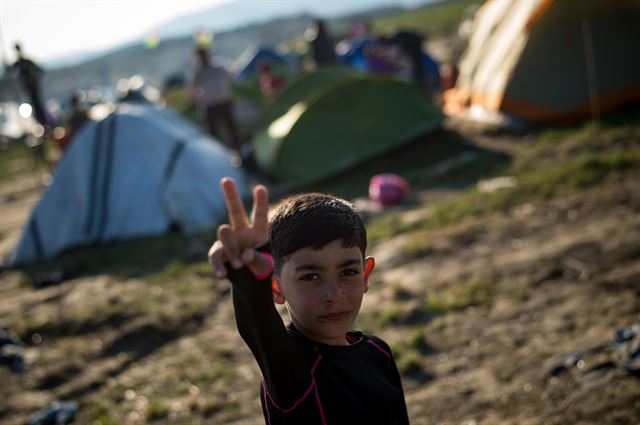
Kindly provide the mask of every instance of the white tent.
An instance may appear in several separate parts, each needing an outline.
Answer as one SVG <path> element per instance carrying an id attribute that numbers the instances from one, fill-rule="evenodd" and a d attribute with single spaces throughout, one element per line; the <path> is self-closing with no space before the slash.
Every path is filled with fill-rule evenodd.
<path id="1" fill-rule="evenodd" d="M 230 153 L 218 142 L 203 133 L 197 128 L 170 111 L 147 104 L 124 104 L 102 121 L 86 125 L 76 136 L 71 146 L 55 172 L 52 182 L 33 211 L 14 254 L 13 265 L 26 264 L 53 257 L 65 249 L 90 244 L 164 233 L 176 226 L 185 233 L 213 227 L 226 216 L 226 209 L 219 181 L 224 175 L 234 177 L 243 197 L 248 195 L 248 182 L 242 170 L 232 165 Z"/>

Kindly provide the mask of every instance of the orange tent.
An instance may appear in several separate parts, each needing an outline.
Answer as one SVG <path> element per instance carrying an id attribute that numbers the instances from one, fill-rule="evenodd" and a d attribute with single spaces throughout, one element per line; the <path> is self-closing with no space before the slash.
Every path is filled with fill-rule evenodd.
<path id="1" fill-rule="evenodd" d="M 640 99 L 640 0 L 489 0 L 477 11 L 469 44 L 459 63 L 459 76 L 455 87 L 444 93 L 445 113 L 450 115 L 465 114 L 474 108 L 513 115 L 531 122 L 544 123 L 574 121 L 591 115 L 597 117 L 603 111 Z"/>

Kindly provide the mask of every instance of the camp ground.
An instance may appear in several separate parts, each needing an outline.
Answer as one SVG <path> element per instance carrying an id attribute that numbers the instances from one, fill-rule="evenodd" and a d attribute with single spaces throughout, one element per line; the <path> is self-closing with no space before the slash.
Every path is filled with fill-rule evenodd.
<path id="1" fill-rule="evenodd" d="M 174 228 L 189 233 L 215 226 L 226 213 L 221 191 L 216 182 L 224 176 L 233 176 L 239 183 L 243 194 L 247 194 L 246 179 L 242 170 L 233 165 L 230 153 L 218 142 L 201 132 L 198 128 L 166 109 L 143 103 L 139 104 L 125 103 L 103 120 L 87 125 L 77 136 L 56 170 L 51 183 L 31 213 L 13 257 L 12 265 L 23 265 L 49 259 L 69 248 L 165 233 Z"/>
<path id="2" fill-rule="evenodd" d="M 457 86 L 445 94 L 445 111 L 452 115 L 480 116 L 482 111 L 508 114 L 533 123 L 566 123 L 590 116 L 596 117 L 611 109 L 640 99 L 640 7 L 638 1 L 628 0 L 613 1 L 513 0 L 489 0 L 477 12 L 469 44 L 459 63 L 459 76 Z"/>
<path id="3" fill-rule="evenodd" d="M 4 425 L 42 425 L 54 417 L 61 423 L 104 425 L 249 425 L 265 423 L 259 395 L 261 371 L 236 329 L 232 284 L 214 275 L 206 257 L 225 209 L 218 190 L 220 176 L 233 175 L 250 204 L 249 188 L 260 182 L 268 186 L 271 208 L 286 194 L 308 191 L 331 193 L 349 200 L 362 214 L 367 230 L 367 253 L 376 264 L 354 328 L 387 340 L 399 370 L 411 425 L 464 425 L 639 424 L 640 414 L 640 104 L 637 97 L 637 29 L 639 0 L 442 0 L 404 8 L 396 7 L 326 20 L 337 39 L 351 23 L 367 19 L 375 39 L 404 29 L 425 35 L 425 49 L 442 65 L 456 102 L 431 105 L 424 94 L 402 80 L 364 74 L 362 67 L 305 68 L 267 97 L 258 91 L 255 78 L 234 100 L 246 147 L 253 146 L 257 167 L 235 167 L 237 158 L 199 129 L 195 105 L 181 84 L 164 93 L 165 106 L 127 103 L 78 131 L 54 172 L 33 157 L 26 138 L 2 135 L 0 154 L 0 424 Z M 47 70 L 42 84 L 67 97 L 72 91 L 111 86 L 108 79 L 141 74 L 150 85 L 168 73 L 187 71 L 193 58 L 193 34 L 176 40 L 162 38 L 153 49 L 132 43 L 68 68 Z M 261 22 L 214 34 L 213 56 L 237 58 L 249 45 L 302 48 L 308 14 L 268 20 L 265 12 Z M 466 119 L 493 115 L 524 124 L 517 130 Z M 1 113 L 11 122 L 4 102 L 23 103 L 0 83 Z M 214 24 L 223 14 L 218 9 L 193 16 Z M 247 16 L 246 0 L 225 2 L 223 7 L 240 7 L 238 16 Z M 610 93 L 622 93 L 620 107 L 609 110 Z M 26 51 L 40 63 L 47 62 L 23 39 Z M 111 110 L 111 105 L 86 103 L 94 112 Z M 60 153 L 53 139 L 47 141 L 52 160 Z M 130 7 L 111 2 L 106 5 L 126 14 Z M 349 5 L 368 2 L 316 2 L 320 5 Z M 46 27 L 47 35 L 56 41 L 62 32 Z M 457 87 L 454 83 L 453 60 L 461 71 Z M 134 21 L 139 27 L 146 16 L 139 14 Z M 128 21 L 122 18 L 116 27 L 118 33 Z M 267 3 L 250 1 L 253 10 Z M 172 7 L 189 2 L 162 2 Z M 285 2 L 289 9 L 304 2 Z"/>
<path id="4" fill-rule="evenodd" d="M 417 88 L 406 82 L 389 78 L 368 76 L 349 69 L 336 68 L 303 77 L 285 90 L 266 114 L 267 120 L 252 141 L 256 162 L 267 175 L 276 181 L 297 185 L 309 184 L 338 173 L 401 145 L 438 127 L 441 120 L 441 114 Z"/>

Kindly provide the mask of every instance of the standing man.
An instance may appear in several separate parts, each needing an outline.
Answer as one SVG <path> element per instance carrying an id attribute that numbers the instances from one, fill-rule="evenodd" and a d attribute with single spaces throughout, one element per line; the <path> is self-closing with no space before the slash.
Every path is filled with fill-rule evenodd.
<path id="1" fill-rule="evenodd" d="M 330 65 L 335 65 L 336 61 L 335 44 L 333 38 L 327 28 L 326 23 L 322 20 L 319 19 L 314 21 L 313 25 L 307 33 L 308 40 L 311 48 L 316 67 Z"/>
<path id="2" fill-rule="evenodd" d="M 218 139 L 222 140 L 219 125 L 224 124 L 228 131 L 231 139 L 229 145 L 233 150 L 240 151 L 241 143 L 237 126 L 233 116 L 231 91 L 232 79 L 230 75 L 224 68 L 211 64 L 209 57 L 209 49 L 200 46 L 196 50 L 197 68 L 190 82 L 190 92 L 196 103 L 201 114 L 202 120 L 209 133 Z"/>
<path id="3" fill-rule="evenodd" d="M 44 105 L 41 99 L 40 79 L 44 71 L 35 63 L 31 60 L 23 56 L 20 43 L 15 43 L 15 49 L 17 58 L 16 62 L 12 65 L 12 70 L 17 73 L 29 97 L 29 101 L 33 109 L 35 119 L 42 125 L 48 125 L 52 124 L 48 118 Z"/>

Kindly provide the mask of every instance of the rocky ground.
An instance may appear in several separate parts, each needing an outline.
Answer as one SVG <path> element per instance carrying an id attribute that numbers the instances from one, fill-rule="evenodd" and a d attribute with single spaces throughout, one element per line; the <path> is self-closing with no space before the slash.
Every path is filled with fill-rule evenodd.
<path id="1" fill-rule="evenodd" d="M 640 322 L 640 170 L 633 168 L 618 176 L 579 190 L 559 191 L 549 198 L 522 202 L 494 214 L 474 215 L 449 225 L 409 230 L 374 240 L 370 252 L 377 258 L 377 271 L 357 325 L 388 340 L 401 367 L 411 424 L 640 424 L 639 331 L 615 334 Z M 15 373 L 0 367 L 0 423 L 20 424 L 54 400 L 75 400 L 80 404 L 75 423 L 95 425 L 160 423 L 260 424 L 262 420 L 257 394 L 258 370 L 235 330 L 227 283 L 213 280 L 204 261 L 195 254 L 149 267 L 119 262 L 74 269 L 62 282 L 41 288 L 33 287 L 33 274 L 13 270 L 0 273 L 0 323 L 10 328 L 25 344 L 26 373 Z M 42 191 L 41 177 L 3 183 L 0 189 L 3 216 L 0 232 L 1 254 L 6 254 L 17 239 L 21 226 Z M 436 201 L 458 196 L 458 190 L 424 186 L 413 193 L 418 201 L 393 212 L 404 223 L 421 222 L 434 214 Z M 188 241 L 188 251 L 205 253 L 206 240 Z M 489 137 L 488 143 L 508 151 L 511 142 Z M 127 244 L 115 248 L 125 255 Z M 93 248 L 104 259 L 104 251 Z"/>

